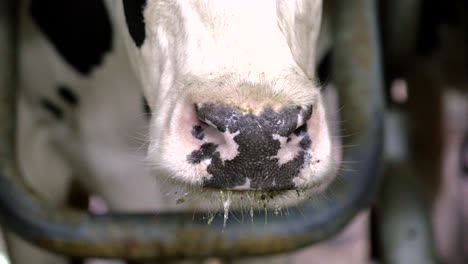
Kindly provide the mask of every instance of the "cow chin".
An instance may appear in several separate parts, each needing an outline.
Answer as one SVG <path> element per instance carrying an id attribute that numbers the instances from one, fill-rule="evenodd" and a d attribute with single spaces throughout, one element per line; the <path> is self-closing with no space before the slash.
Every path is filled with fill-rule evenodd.
<path id="1" fill-rule="evenodd" d="M 216 197 L 229 194 L 233 204 L 249 201 L 253 206 L 258 205 L 265 206 L 267 200 L 273 206 L 292 204 L 323 191 L 336 176 L 336 167 L 325 110 L 319 93 L 314 94 L 311 100 L 300 102 L 276 102 L 272 101 L 267 104 L 249 103 L 250 94 L 243 99 L 230 97 L 223 93 L 223 99 L 218 100 L 210 96 L 187 96 L 174 107 L 165 119 L 159 119 L 160 124 L 155 124 L 151 133 L 154 137 L 149 148 L 149 159 L 154 166 L 156 174 L 167 176 L 168 181 L 174 185 L 185 189 L 184 193 L 192 193 L 200 200 L 212 201 Z M 169 124 L 169 129 L 162 131 L 157 129 L 162 123 Z"/>

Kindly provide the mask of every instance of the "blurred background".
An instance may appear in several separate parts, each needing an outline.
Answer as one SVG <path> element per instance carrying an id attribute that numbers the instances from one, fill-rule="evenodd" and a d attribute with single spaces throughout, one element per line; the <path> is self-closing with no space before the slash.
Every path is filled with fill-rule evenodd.
<path id="1" fill-rule="evenodd" d="M 464 0 L 377 0 L 381 42 L 387 106 L 389 110 L 388 119 L 389 126 L 394 127 L 394 121 L 407 130 L 407 145 L 403 147 L 404 154 L 394 154 L 391 138 L 395 132 L 391 127 L 385 131 L 389 134 L 386 151 L 388 156 L 399 155 L 401 166 L 409 166 L 416 177 L 416 181 L 427 205 L 434 239 L 436 255 L 439 262 L 449 264 L 468 263 L 468 64 L 468 1 Z M 376 245 L 382 238 L 378 234 L 379 227 L 375 225 L 376 213 L 382 204 L 377 200 L 372 209 L 364 210 L 338 235 L 321 243 L 299 251 L 292 260 L 295 263 L 328 263 L 333 264 L 348 263 L 382 263 L 381 259 L 385 253 Z M 340 106 L 333 83 L 333 75 L 331 68 L 334 53 L 326 52 L 318 67 L 319 81 L 325 86 L 324 90 L 335 132 L 339 130 L 339 112 Z M 88 209 L 92 211 L 105 211 L 105 204 L 96 197 L 90 197 Z M 0 235 L 0 264 L 9 264 L 4 242 Z M 117 261 L 89 260 L 86 263 L 120 263 Z M 273 257 L 271 263 L 285 263 L 281 257 Z M 221 260 L 210 259 L 204 263 L 225 263 Z M 411 254 L 411 246 L 406 249 Z"/>

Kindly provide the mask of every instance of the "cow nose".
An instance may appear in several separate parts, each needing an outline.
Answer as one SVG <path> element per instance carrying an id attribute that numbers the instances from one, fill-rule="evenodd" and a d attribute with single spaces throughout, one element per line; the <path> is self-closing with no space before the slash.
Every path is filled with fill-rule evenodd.
<path id="1" fill-rule="evenodd" d="M 268 108 L 255 112 L 244 111 L 238 107 L 211 103 L 195 106 L 196 114 L 201 124 L 191 132 L 198 139 L 202 141 L 201 147 L 190 154 L 187 160 L 192 164 L 206 164 L 206 169 L 209 176 L 202 182 L 204 187 L 239 190 L 280 190 L 295 189 L 293 179 L 298 176 L 301 170 L 309 159 L 311 142 L 306 125 L 312 114 L 312 107 L 287 106 L 279 109 Z"/>
<path id="2" fill-rule="evenodd" d="M 203 123 L 209 126 L 216 128 L 218 132 L 224 133 L 228 132 L 233 133 L 239 131 L 250 134 L 257 140 L 261 141 L 262 135 L 270 137 L 274 135 L 285 137 L 289 137 L 294 132 L 298 132 L 305 123 L 311 116 L 312 107 L 304 108 L 299 106 L 293 107 L 287 107 L 276 111 L 270 108 L 265 109 L 257 114 L 247 111 L 243 111 L 237 107 L 231 107 L 219 104 L 205 104 L 202 106 L 195 106 L 196 110 L 197 118 Z"/>

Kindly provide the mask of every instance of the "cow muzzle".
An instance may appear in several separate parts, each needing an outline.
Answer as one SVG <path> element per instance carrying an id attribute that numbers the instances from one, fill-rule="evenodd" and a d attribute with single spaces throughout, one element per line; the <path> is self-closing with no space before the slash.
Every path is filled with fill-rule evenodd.
<path id="1" fill-rule="evenodd" d="M 195 112 L 198 123 L 192 127 L 191 135 L 202 143 L 199 148 L 190 153 L 187 157 L 187 161 L 191 164 L 206 164 L 206 175 L 201 182 L 203 187 L 237 190 L 265 190 L 272 191 L 297 189 L 294 179 L 306 172 L 311 160 L 311 138 L 308 132 L 308 124 L 313 112 L 312 106 L 289 106 L 278 109 L 267 108 L 262 111 L 256 112 L 238 107 L 212 103 L 205 103 L 201 105 L 195 105 Z"/>

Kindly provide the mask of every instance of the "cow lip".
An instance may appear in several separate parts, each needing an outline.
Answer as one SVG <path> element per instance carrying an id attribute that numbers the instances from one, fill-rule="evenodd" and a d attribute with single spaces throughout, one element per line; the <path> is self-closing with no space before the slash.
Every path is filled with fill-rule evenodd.
<path id="1" fill-rule="evenodd" d="M 256 189 L 242 190 L 224 189 L 205 187 L 199 187 L 203 192 L 208 193 L 229 193 L 233 196 L 246 197 L 250 196 L 253 197 L 259 197 L 261 201 L 262 200 L 267 200 L 271 201 L 275 200 L 276 197 L 280 197 L 292 192 L 297 191 L 295 190 L 264 190 Z M 266 197 L 264 198 L 261 197 Z"/>
<path id="2" fill-rule="evenodd" d="M 266 200 L 273 201 L 278 197 L 282 197 L 288 195 L 293 194 L 299 198 L 302 196 L 302 193 L 314 192 L 315 188 L 306 188 L 284 189 L 277 189 L 273 190 L 269 189 L 254 189 L 238 190 L 226 188 L 214 188 L 210 187 L 196 186 L 201 190 L 206 193 L 213 193 L 228 192 L 233 195 L 246 196 L 259 197 L 263 200 L 262 196 L 264 195 L 267 197 Z"/>
<path id="3" fill-rule="evenodd" d="M 246 208 L 250 208 L 261 209 L 259 208 L 269 209 L 284 208 L 298 205 L 304 201 L 313 198 L 316 194 L 318 189 L 313 187 L 311 188 L 301 188 L 278 190 L 255 189 L 241 190 L 234 190 L 226 188 L 219 188 L 205 187 L 200 184 L 193 184 L 173 179 L 170 182 L 175 186 L 177 186 L 177 192 L 174 193 L 177 204 L 181 204 L 191 200 L 198 202 L 202 202 L 203 206 L 208 206 L 209 210 L 220 210 L 221 208 L 219 202 L 226 202 L 227 198 L 232 204 L 232 208 L 236 210 L 242 210 Z M 182 196 L 178 195 L 182 193 L 184 194 Z"/>
<path id="4" fill-rule="evenodd" d="M 314 188 L 310 189 L 277 190 L 273 191 L 269 190 L 241 190 L 219 189 L 200 187 L 206 195 L 207 194 L 213 197 L 226 197 L 228 194 L 233 203 L 241 206 L 240 209 L 247 204 L 256 208 L 269 208 L 271 209 L 279 207 L 283 207 L 296 206 L 303 201 L 312 198 L 315 194 Z"/>
<path id="5" fill-rule="evenodd" d="M 222 190 L 234 192 L 280 192 L 284 191 L 285 192 L 289 191 L 302 190 L 293 183 L 282 185 L 275 184 L 273 179 L 273 184 L 265 184 L 262 186 L 251 186 L 250 184 L 251 178 L 247 178 L 247 184 L 239 185 L 234 187 L 228 186 L 224 186 L 221 182 L 207 183 L 205 180 L 200 187 L 204 188 L 208 188 L 214 190 L 218 190 L 218 191 Z"/>
<path id="6" fill-rule="evenodd" d="M 207 186 L 202 183 L 189 183 L 175 179 L 170 179 L 171 183 L 183 187 L 188 187 L 192 189 L 198 189 L 204 192 L 221 192 L 221 191 L 234 193 L 235 194 L 241 194 L 250 193 L 254 194 L 263 193 L 269 193 L 282 194 L 292 192 L 299 192 L 310 191 L 316 189 L 315 187 L 307 186 L 295 186 L 291 188 L 291 186 L 284 187 L 278 186 L 270 186 L 266 188 L 250 188 L 240 189 L 236 187 L 232 188 L 228 188 L 220 186 L 221 187 Z"/>
<path id="7" fill-rule="evenodd" d="M 247 193 L 260 194 L 258 193 L 279 194 L 286 193 L 292 191 L 296 191 L 296 189 L 284 189 L 278 190 L 280 189 L 275 190 L 265 189 L 250 189 L 240 190 L 228 188 L 220 188 L 206 187 L 200 186 L 199 188 L 205 191 L 216 192 L 221 192 L 221 191 L 234 193 L 235 194 L 243 194 Z M 297 189 L 297 191 L 302 191 L 298 189 Z"/>
<path id="8" fill-rule="evenodd" d="M 234 188 L 216 187 L 203 185 L 202 183 L 195 183 L 193 184 L 178 180 L 179 179 L 170 179 L 170 182 L 175 185 L 181 186 L 182 187 L 186 187 L 198 189 L 202 191 L 209 192 L 218 192 L 222 191 L 240 194 L 243 193 L 285 193 L 293 191 L 297 191 L 301 192 L 310 190 L 312 188 L 308 188 L 296 187 L 292 188 L 284 187 L 284 188 L 276 186 L 275 187 L 271 186 L 267 188 L 253 188 L 239 189 L 235 187 Z"/>

